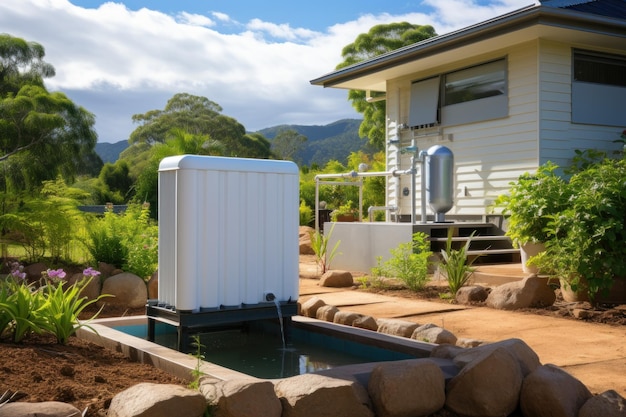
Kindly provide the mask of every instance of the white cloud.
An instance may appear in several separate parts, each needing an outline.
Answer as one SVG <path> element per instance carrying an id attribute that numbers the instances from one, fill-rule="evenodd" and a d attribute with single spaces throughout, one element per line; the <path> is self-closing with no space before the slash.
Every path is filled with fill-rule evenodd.
<path id="1" fill-rule="evenodd" d="M 114 141 L 126 138 L 134 128 L 131 121 L 132 114 L 163 108 L 167 99 L 180 91 L 203 96 L 222 105 L 225 114 L 234 117 L 251 131 L 282 123 L 315 124 L 328 123 L 344 117 L 358 117 L 347 100 L 345 91 L 328 90 L 310 85 L 309 80 L 331 71 L 341 60 L 341 49 L 375 24 L 404 20 L 421 24 L 432 24 L 439 33 L 468 25 L 503 13 L 522 0 L 512 0 L 490 8 L 477 6 L 470 11 L 457 12 L 458 0 L 429 0 L 436 11 L 429 15 L 418 13 L 396 16 L 387 14 L 362 16 L 357 20 L 331 26 L 324 33 L 254 19 L 241 27 L 241 33 L 223 34 L 218 32 L 220 24 L 240 26 L 227 15 L 213 10 L 209 17 L 195 14 L 181 13 L 175 17 L 145 8 L 133 11 L 118 3 L 107 3 L 96 9 L 84 9 L 73 5 L 66 0 L 1 0 L 0 5 L 0 26 L 3 32 L 41 43 L 46 48 L 46 60 L 55 66 L 57 75 L 46 82 L 50 88 L 64 91 L 81 105 L 96 114 L 100 141 Z"/>

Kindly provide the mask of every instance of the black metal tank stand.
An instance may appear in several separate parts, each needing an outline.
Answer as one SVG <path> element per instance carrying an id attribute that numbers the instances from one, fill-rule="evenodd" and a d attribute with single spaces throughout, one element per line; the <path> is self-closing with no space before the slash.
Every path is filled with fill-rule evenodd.
<path id="1" fill-rule="evenodd" d="M 156 300 L 149 300 L 146 309 L 146 313 L 148 317 L 148 340 L 154 343 L 156 334 L 156 321 L 158 321 L 177 327 L 177 350 L 183 352 L 188 351 L 190 345 L 189 341 L 190 335 L 198 332 L 215 330 L 241 323 L 259 320 L 279 319 L 277 306 L 273 303 L 247 304 L 231 307 L 220 306 L 219 308 L 205 309 L 195 312 L 177 310 L 173 307 L 161 304 Z M 297 314 L 297 302 L 289 300 L 285 302 L 280 302 L 280 309 L 283 319 L 283 329 L 286 339 L 288 339 L 291 317 Z"/>

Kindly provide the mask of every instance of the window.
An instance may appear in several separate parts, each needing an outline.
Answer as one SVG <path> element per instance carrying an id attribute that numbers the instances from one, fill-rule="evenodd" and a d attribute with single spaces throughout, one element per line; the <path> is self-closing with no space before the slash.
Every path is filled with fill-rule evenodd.
<path id="1" fill-rule="evenodd" d="M 506 94 L 506 63 L 504 59 L 496 61 L 453 72 L 445 75 L 444 96 L 444 105 L 450 105 Z"/>
<path id="2" fill-rule="evenodd" d="M 575 82 L 585 82 L 602 84 L 626 87 L 626 57 L 588 52 L 578 51 L 574 51 L 574 69 L 573 73 Z"/>
<path id="3" fill-rule="evenodd" d="M 616 126 L 622 126 L 626 117 L 626 56 L 605 54 L 591 51 L 573 50 L 572 57 L 572 122 L 577 123 Z"/>
<path id="4" fill-rule="evenodd" d="M 410 127 L 426 127 L 441 123 L 443 125 L 456 125 L 500 118 L 508 116 L 507 71 L 507 60 L 503 58 L 497 60 L 474 66 L 427 79 L 413 82 L 411 88 L 409 123 Z"/>

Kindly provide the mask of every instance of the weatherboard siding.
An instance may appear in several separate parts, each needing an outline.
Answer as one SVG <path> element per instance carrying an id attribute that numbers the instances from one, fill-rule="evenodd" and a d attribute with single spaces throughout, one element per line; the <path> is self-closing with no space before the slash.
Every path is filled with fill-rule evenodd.
<path id="1" fill-rule="evenodd" d="M 490 59 L 507 56 L 508 64 L 508 97 L 509 113 L 508 117 L 463 125 L 448 126 L 420 131 L 403 130 L 400 134 L 403 146 L 408 146 L 414 137 L 419 148 L 425 150 L 437 144 L 449 147 L 455 155 L 455 206 L 446 214 L 453 215 L 483 215 L 489 213 L 495 197 L 507 190 L 510 182 L 516 180 L 520 174 L 536 169 L 538 162 L 538 147 L 537 130 L 538 124 L 537 87 L 538 79 L 536 58 L 538 46 L 536 42 L 528 42 L 507 51 L 494 52 L 493 57 L 482 57 L 476 62 L 465 61 L 457 63 L 456 69 L 480 63 Z M 388 81 L 387 91 L 388 137 L 394 137 L 396 124 L 406 123 L 408 119 L 411 81 L 428 77 L 443 72 L 440 68 L 436 71 L 416 73 L 414 78 Z M 397 146 L 388 146 L 387 159 L 389 169 L 397 169 L 397 160 L 401 161 L 400 170 L 410 167 L 410 155 L 398 155 Z M 388 204 L 398 204 L 397 179 L 389 179 L 388 184 Z M 410 214 L 411 199 L 400 197 L 399 204 L 402 214 Z M 410 177 L 402 177 L 399 188 L 410 187 Z M 418 174 L 416 191 L 419 197 L 421 182 Z M 421 209 L 418 203 L 417 212 L 418 217 Z M 444 71 L 455 69 L 451 67 Z"/>
<path id="2" fill-rule="evenodd" d="M 572 45 L 550 41 L 541 40 L 539 45 L 540 91 L 541 100 L 539 104 L 541 121 L 539 129 L 541 141 L 540 143 L 539 160 L 541 164 L 551 161 L 562 167 L 569 165 L 576 149 L 599 149 L 611 153 L 620 147 L 612 141 L 618 139 L 622 128 L 585 124 L 571 123 L 572 77 Z M 590 49 L 580 45 L 576 46 L 582 49 Z"/>

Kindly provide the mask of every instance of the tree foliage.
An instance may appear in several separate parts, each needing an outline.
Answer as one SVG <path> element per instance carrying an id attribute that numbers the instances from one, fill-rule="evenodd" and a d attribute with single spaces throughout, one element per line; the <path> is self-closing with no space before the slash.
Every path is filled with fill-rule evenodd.
<path id="1" fill-rule="evenodd" d="M 376 25 L 367 32 L 358 35 L 354 42 L 344 47 L 342 51 L 343 61 L 335 68 L 340 69 L 406 46 L 416 43 L 437 35 L 432 26 L 428 25 L 418 25 L 405 22 Z M 366 97 L 366 91 L 349 90 L 348 97 L 356 111 L 363 114 L 364 119 L 360 126 L 359 132 L 360 136 L 369 138 L 369 142 L 381 150 L 384 148 L 386 123 L 385 118 L 385 101 L 367 102 Z"/>
<path id="2" fill-rule="evenodd" d="M 83 108 L 75 104 L 62 92 L 48 92 L 43 84 L 43 79 L 54 75 L 54 67 L 42 60 L 46 52 L 41 45 L 4 34 L 0 36 L 0 162 L 3 168 L 0 174 L 0 185 L 4 190 L 15 191 L 27 190 L 39 187 L 42 181 L 54 179 L 59 175 L 71 180 L 78 172 L 90 172 L 90 164 L 103 164 L 94 150 L 97 139 L 94 127 L 95 117 Z"/>
<path id="3" fill-rule="evenodd" d="M 296 162 L 301 162 L 295 160 L 296 155 L 301 149 L 307 140 L 307 137 L 292 129 L 284 129 L 279 131 L 275 138 L 271 141 L 271 149 L 276 155 L 285 160 L 290 160 Z"/>

